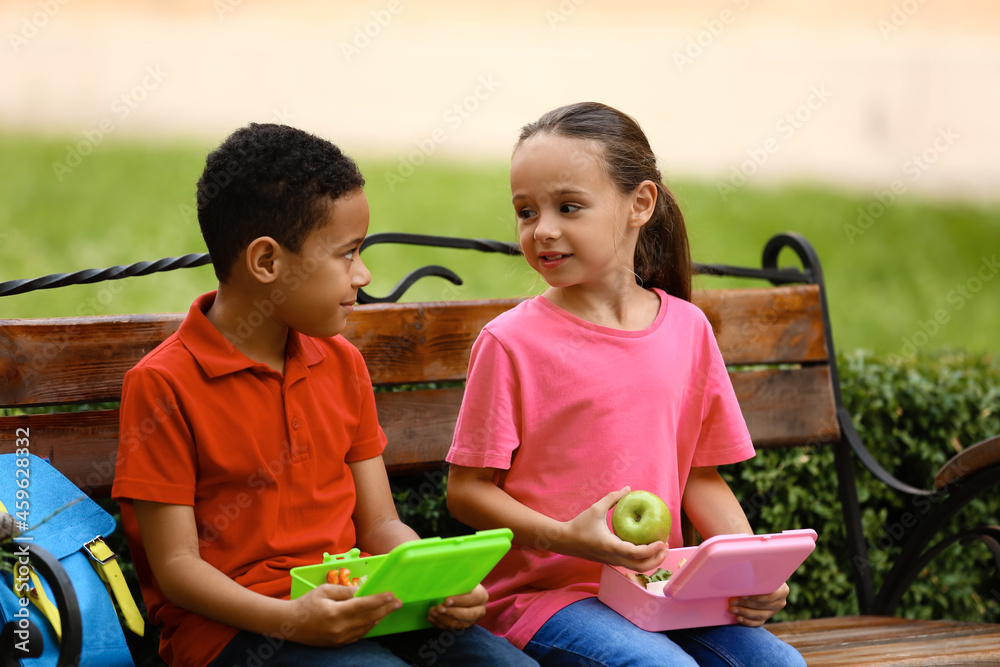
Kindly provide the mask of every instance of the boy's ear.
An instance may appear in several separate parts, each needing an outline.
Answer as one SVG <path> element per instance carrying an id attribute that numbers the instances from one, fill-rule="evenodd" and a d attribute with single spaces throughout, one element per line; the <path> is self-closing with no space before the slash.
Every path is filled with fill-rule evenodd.
<path id="1" fill-rule="evenodd" d="M 262 283 L 270 283 L 277 279 L 278 266 L 283 259 L 284 250 L 273 238 L 266 236 L 255 238 L 248 246 L 245 255 L 247 270 L 252 277 Z"/>
<path id="2" fill-rule="evenodd" d="M 634 227 L 640 227 L 648 222 L 652 216 L 654 211 L 658 195 L 658 190 L 655 184 L 649 180 L 645 180 L 633 192 L 631 198 L 631 206 L 628 224 Z"/>

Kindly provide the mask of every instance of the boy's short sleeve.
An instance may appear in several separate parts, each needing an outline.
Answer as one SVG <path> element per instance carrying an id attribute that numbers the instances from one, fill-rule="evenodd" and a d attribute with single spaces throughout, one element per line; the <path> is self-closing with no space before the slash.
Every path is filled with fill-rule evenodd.
<path id="1" fill-rule="evenodd" d="M 489 331 L 484 330 L 477 339 L 471 352 L 467 383 L 452 445 L 447 458 L 447 462 L 468 467 L 510 469 L 513 454 L 521 442 L 517 427 L 521 422 L 521 398 L 517 370 L 510 356 L 501 343 Z"/>
<path id="2" fill-rule="evenodd" d="M 359 389 L 359 421 L 356 435 L 348 452 L 345 457 L 346 462 L 354 462 L 368 459 L 380 455 L 384 450 L 387 444 L 387 438 L 378 420 L 373 387 L 369 372 L 361 354 L 354 348 L 355 358 L 355 372 Z"/>
<path id="3" fill-rule="evenodd" d="M 194 442 L 175 393 L 170 385 L 156 370 L 146 367 L 139 367 L 129 371 L 125 376 L 120 411 L 120 436 L 113 495 L 119 497 L 183 505 L 193 505 L 197 475 L 197 463 Z"/>

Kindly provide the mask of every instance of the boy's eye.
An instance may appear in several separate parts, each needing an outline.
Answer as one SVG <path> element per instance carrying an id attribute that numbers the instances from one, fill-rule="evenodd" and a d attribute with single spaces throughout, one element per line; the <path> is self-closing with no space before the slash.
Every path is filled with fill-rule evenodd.
<path id="1" fill-rule="evenodd" d="M 574 213 L 582 208 L 578 205 L 572 204 L 562 204 L 560 207 L 560 212 L 565 214 L 569 214 Z"/>
<path id="2" fill-rule="evenodd" d="M 525 208 L 516 211 L 516 216 L 522 220 L 526 220 L 533 217 L 534 213 L 532 210 Z"/>

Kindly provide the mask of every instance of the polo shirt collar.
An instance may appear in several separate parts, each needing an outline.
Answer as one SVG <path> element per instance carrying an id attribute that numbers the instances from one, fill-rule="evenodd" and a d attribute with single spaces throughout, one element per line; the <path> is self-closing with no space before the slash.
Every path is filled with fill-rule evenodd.
<path id="1" fill-rule="evenodd" d="M 187 316 L 178 329 L 179 340 L 189 351 L 209 377 L 216 377 L 256 367 L 262 365 L 247 357 L 234 346 L 207 320 L 206 313 L 214 302 L 217 290 L 198 297 L 191 306 Z M 325 352 L 313 339 L 294 330 L 289 330 L 286 352 L 286 373 L 297 366 L 305 368 L 319 364 L 325 357 Z"/>

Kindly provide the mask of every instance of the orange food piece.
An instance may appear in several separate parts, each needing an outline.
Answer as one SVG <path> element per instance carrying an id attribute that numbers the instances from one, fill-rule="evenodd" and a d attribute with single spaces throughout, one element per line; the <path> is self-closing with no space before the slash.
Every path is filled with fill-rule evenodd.
<path id="1" fill-rule="evenodd" d="M 326 576 L 326 580 L 328 584 L 339 584 L 339 575 L 338 577 L 339 570 L 335 568 L 327 572 Z"/>
<path id="2" fill-rule="evenodd" d="M 350 570 L 346 568 L 340 569 L 338 584 L 343 585 L 350 585 L 350 580 L 349 576 L 350 574 Z"/>

